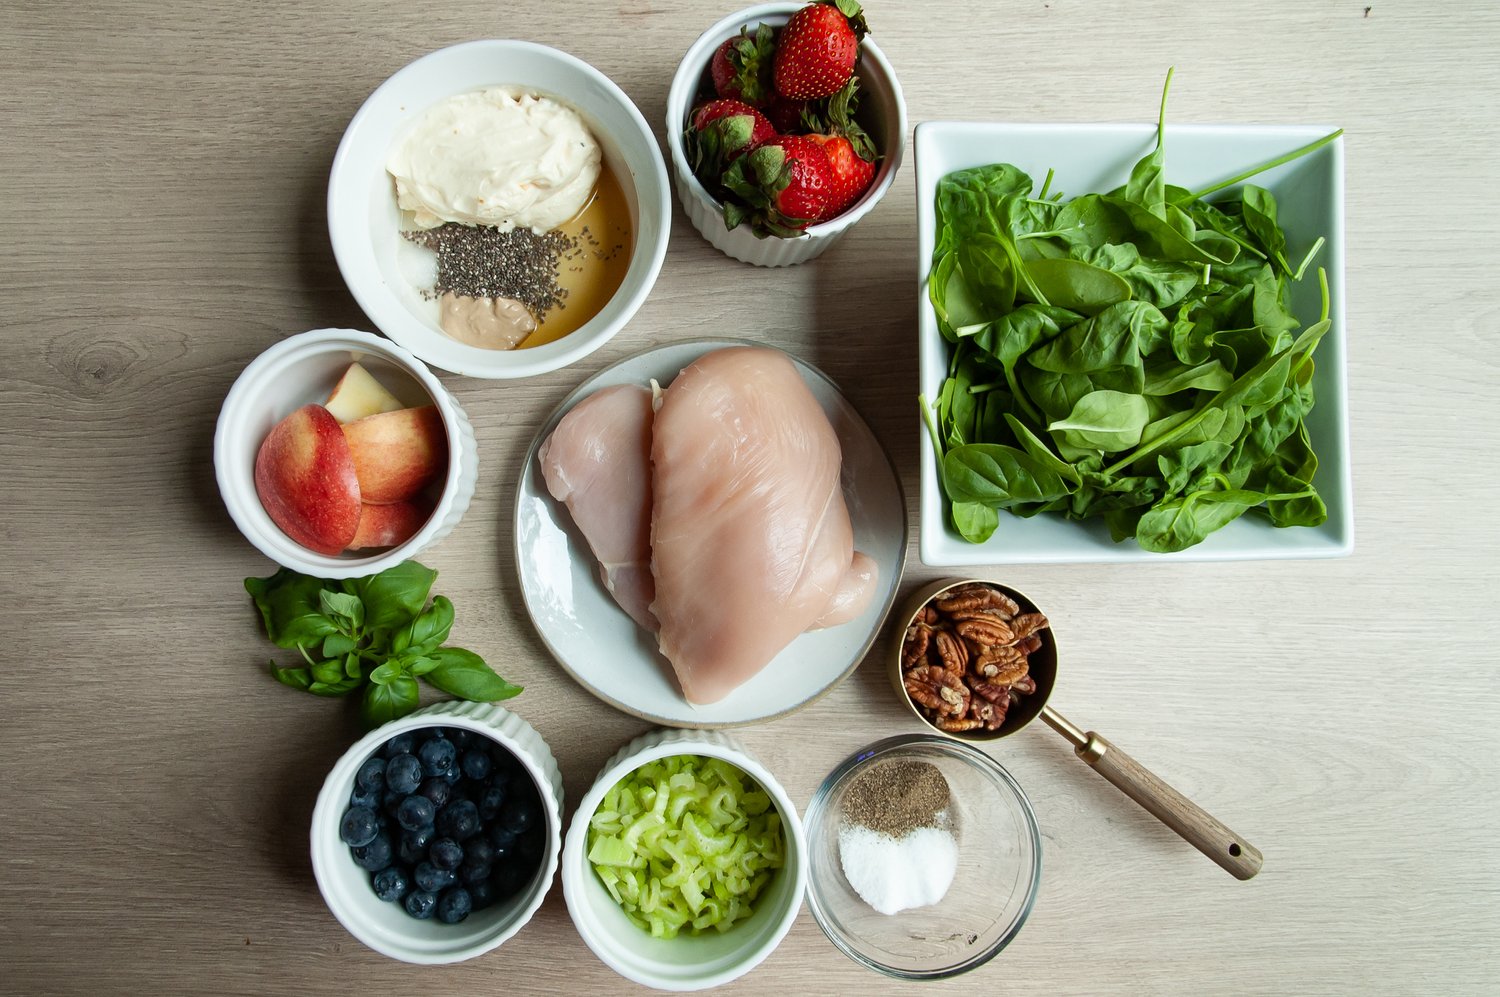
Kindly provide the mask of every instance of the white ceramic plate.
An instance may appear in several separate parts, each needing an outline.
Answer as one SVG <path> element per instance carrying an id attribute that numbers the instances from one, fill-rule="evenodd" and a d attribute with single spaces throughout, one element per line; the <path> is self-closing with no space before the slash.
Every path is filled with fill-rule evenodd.
<path id="1" fill-rule="evenodd" d="M 894 601 L 905 558 L 907 529 L 904 497 L 893 464 L 865 422 L 824 374 L 802 360 L 791 358 L 830 418 L 843 448 L 843 488 L 854 529 L 855 547 L 873 557 L 880 569 L 879 590 L 864 614 L 847 624 L 799 636 L 762 671 L 717 704 L 692 706 L 682 697 L 667 661 L 659 655 L 653 636 L 636 626 L 605 590 L 597 575 L 596 561 L 563 504 L 550 498 L 537 466 L 537 450 L 565 413 L 583 398 L 604 387 L 625 383 L 647 384 L 652 377 L 664 386 L 697 357 L 720 347 L 757 344 L 731 340 L 704 340 L 667 345 L 637 354 L 593 376 L 571 393 L 541 428 L 527 455 L 518 491 L 515 518 L 515 554 L 524 600 L 539 633 L 563 668 L 593 694 L 621 710 L 666 726 L 712 728 L 763 722 L 790 713 L 827 692 L 859 664 L 871 646 Z"/>
<path id="2" fill-rule="evenodd" d="M 1314 481 L 1328 508 L 1328 521 L 1316 528 L 1276 528 L 1256 516 L 1243 516 L 1188 550 L 1168 554 L 1145 552 L 1131 540 L 1116 545 L 1101 521 L 1074 521 L 1052 514 L 1023 519 L 1002 513 L 998 530 L 985 544 L 970 544 L 951 528 L 938 482 L 930 439 L 919 423 L 912 430 L 920 433 L 920 553 L 923 563 L 936 566 L 1119 561 L 1148 562 L 1330 557 L 1349 555 L 1353 548 L 1353 514 L 1347 407 L 1342 138 L 1312 154 L 1262 174 L 1253 181 L 1274 193 L 1290 245 L 1300 254 L 1320 235 L 1327 240 L 1315 263 L 1326 268 L 1331 297 L 1332 328 L 1316 349 L 1314 383 L 1317 401 L 1306 422 L 1320 466 Z M 923 122 L 915 131 L 919 240 L 919 342 L 921 391 L 935 399 L 945 375 L 948 355 L 925 288 L 935 240 L 935 197 L 938 181 L 951 171 L 1008 161 L 1039 181 L 1053 167 L 1053 188 L 1074 195 L 1111 189 L 1125 182 L 1134 163 L 1154 146 L 1156 125 L 1086 125 Z M 1165 175 L 1169 183 L 1190 187 L 1207 186 L 1318 139 L 1334 129 L 1315 126 L 1167 126 Z M 1314 276 L 1293 285 L 1292 308 L 1306 326 L 1316 319 L 1320 301 Z"/>

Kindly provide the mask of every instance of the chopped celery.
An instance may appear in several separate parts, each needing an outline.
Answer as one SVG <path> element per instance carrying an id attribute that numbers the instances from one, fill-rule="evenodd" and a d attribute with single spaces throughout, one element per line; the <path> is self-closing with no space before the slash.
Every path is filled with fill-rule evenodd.
<path id="1" fill-rule="evenodd" d="M 785 850 L 781 822 L 767 794 L 750 778 L 722 759 L 685 755 L 660 759 L 640 767 L 611 788 L 590 821 L 588 858 L 604 886 L 634 924 L 656 937 L 673 938 L 681 929 L 696 934 L 711 928 L 722 932 L 753 913 L 754 902 L 784 863 Z"/>

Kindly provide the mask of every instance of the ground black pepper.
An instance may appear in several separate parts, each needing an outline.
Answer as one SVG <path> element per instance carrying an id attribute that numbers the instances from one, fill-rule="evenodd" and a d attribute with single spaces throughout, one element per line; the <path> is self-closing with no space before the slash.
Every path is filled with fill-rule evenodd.
<path id="1" fill-rule="evenodd" d="M 871 766 L 854 779 L 844 797 L 842 811 L 846 820 L 899 839 L 919 828 L 941 826 L 943 813 L 950 804 L 950 788 L 941 771 L 931 763 L 905 760 L 892 760 Z"/>

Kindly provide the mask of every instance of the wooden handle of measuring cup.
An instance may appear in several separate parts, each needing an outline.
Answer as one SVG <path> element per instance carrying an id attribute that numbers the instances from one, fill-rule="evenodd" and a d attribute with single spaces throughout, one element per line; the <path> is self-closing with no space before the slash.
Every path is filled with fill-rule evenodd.
<path id="1" fill-rule="evenodd" d="M 1166 783 L 1099 734 L 1089 730 L 1083 743 L 1075 748 L 1076 753 L 1103 777 L 1220 866 L 1240 880 L 1247 880 L 1255 876 L 1262 866 L 1262 854 L 1233 831 Z"/>

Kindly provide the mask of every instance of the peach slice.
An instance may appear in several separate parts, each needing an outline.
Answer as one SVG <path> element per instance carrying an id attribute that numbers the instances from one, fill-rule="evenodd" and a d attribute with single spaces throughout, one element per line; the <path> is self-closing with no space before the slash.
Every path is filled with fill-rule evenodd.
<path id="1" fill-rule="evenodd" d="M 401 409 L 403 404 L 358 362 L 350 364 L 324 405 L 340 424 L 347 424 L 368 416 Z"/>
<path id="2" fill-rule="evenodd" d="M 260 446 L 255 463 L 255 488 L 268 515 L 290 539 L 316 552 L 331 555 L 341 553 L 356 536 L 361 506 L 361 493 L 352 452 L 341 426 L 329 411 L 321 405 L 310 404 L 298 409 L 275 425 Z"/>
<path id="3" fill-rule="evenodd" d="M 369 415 L 342 427 L 348 441 L 363 502 L 379 504 L 408 500 L 444 469 L 447 456 L 447 441 L 441 417 L 434 405 Z"/>
<path id="4" fill-rule="evenodd" d="M 417 533 L 430 515 L 430 507 L 409 501 L 402 501 L 386 504 L 363 504 L 355 536 L 348 546 L 350 550 L 380 547 L 393 547 L 404 543 Z"/>

